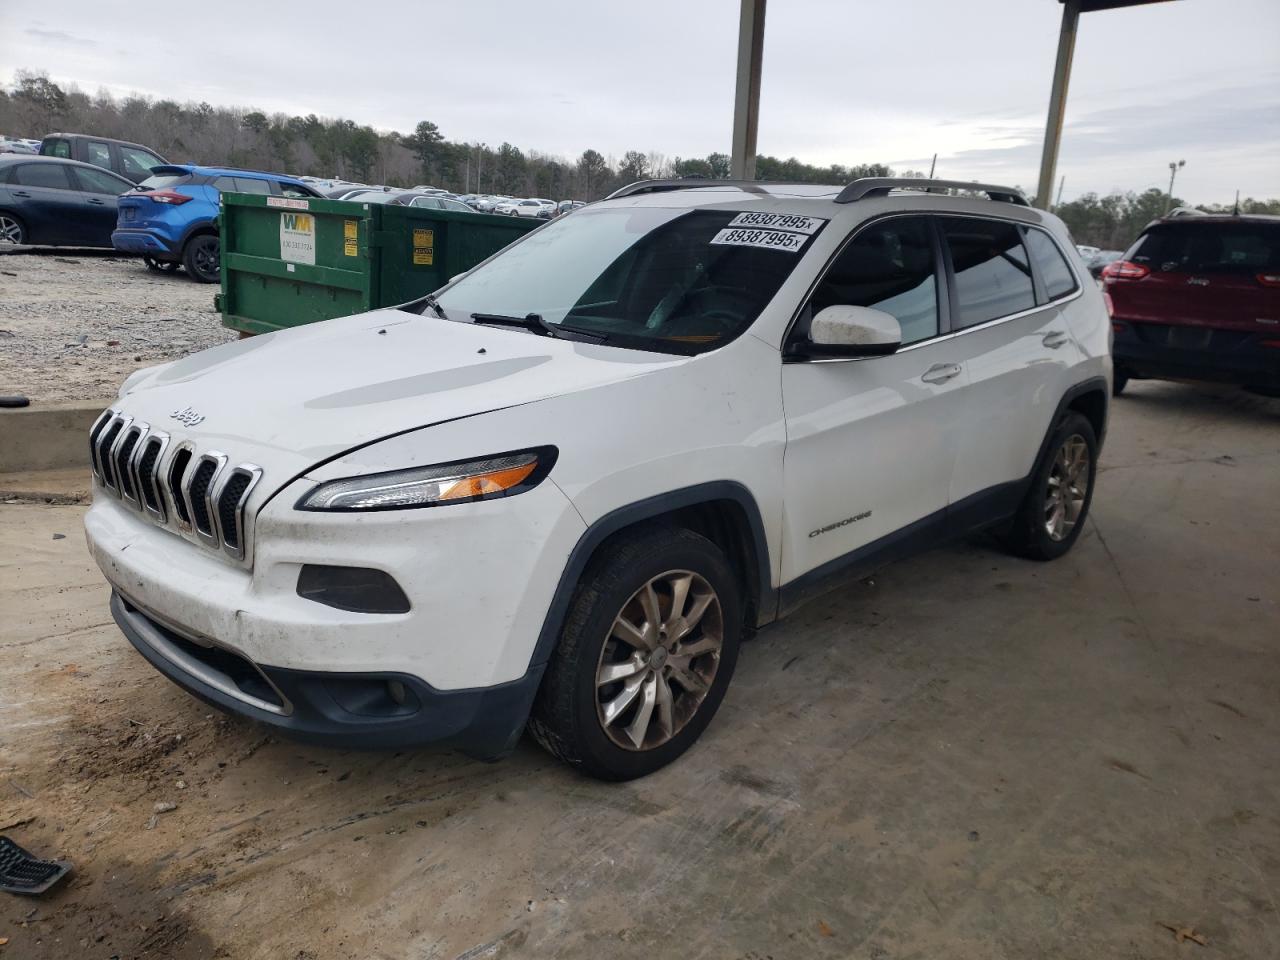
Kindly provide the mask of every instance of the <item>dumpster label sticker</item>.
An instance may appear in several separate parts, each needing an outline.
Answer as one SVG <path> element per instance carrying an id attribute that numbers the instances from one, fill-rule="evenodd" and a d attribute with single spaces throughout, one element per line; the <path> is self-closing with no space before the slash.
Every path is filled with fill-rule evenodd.
<path id="1" fill-rule="evenodd" d="M 804 245 L 808 238 L 802 234 L 783 231 L 727 228 L 720 230 L 710 242 L 713 245 L 730 245 L 755 247 L 795 253 Z"/>
<path id="2" fill-rule="evenodd" d="M 349 240 L 355 240 L 358 236 L 358 220 L 349 219 L 344 221 L 344 239 Z"/>
<path id="3" fill-rule="evenodd" d="M 344 255 L 350 257 L 354 257 L 358 256 L 358 220 L 344 220 Z"/>
<path id="4" fill-rule="evenodd" d="M 280 256 L 282 260 L 311 265 L 315 265 L 315 221 L 313 215 L 300 213 L 282 213 L 280 215 Z"/>
<path id="5" fill-rule="evenodd" d="M 434 231 L 430 229 L 413 229 L 413 265 L 434 265 Z"/>
<path id="6" fill-rule="evenodd" d="M 828 221 L 821 218 L 793 215 L 748 212 L 740 214 L 728 223 L 730 227 L 746 227 L 769 228 L 792 231 L 812 235 Z"/>
<path id="7" fill-rule="evenodd" d="M 277 197 L 269 196 L 266 200 L 267 206 L 274 207 L 280 207 L 305 210 L 309 210 L 309 201 L 305 199 Z"/>

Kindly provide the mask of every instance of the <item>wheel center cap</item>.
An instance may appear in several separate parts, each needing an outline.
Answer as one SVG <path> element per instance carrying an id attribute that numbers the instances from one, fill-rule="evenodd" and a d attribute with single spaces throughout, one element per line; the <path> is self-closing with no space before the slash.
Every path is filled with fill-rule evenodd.
<path id="1" fill-rule="evenodd" d="M 659 646 L 652 653 L 649 659 L 649 666 L 654 669 L 659 669 L 664 665 L 668 657 L 668 651 L 665 647 Z"/>

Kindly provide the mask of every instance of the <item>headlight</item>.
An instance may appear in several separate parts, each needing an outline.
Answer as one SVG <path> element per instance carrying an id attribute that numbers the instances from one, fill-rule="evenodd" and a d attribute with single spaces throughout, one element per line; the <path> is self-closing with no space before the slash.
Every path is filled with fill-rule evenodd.
<path id="1" fill-rule="evenodd" d="M 553 446 L 503 454 L 484 459 L 371 474 L 325 482 L 298 500 L 297 509 L 317 511 L 371 511 L 405 509 L 473 501 L 518 494 L 534 487 L 547 475 L 555 461 L 557 451 Z"/>

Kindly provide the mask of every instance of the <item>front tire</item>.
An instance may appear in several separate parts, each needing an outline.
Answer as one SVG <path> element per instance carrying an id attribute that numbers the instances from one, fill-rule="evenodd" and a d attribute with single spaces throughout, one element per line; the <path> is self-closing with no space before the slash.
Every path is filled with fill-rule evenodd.
<path id="1" fill-rule="evenodd" d="M 1129 373 L 1121 368 L 1117 367 L 1113 371 L 1112 395 L 1117 396 L 1121 395 L 1130 379 Z"/>
<path id="2" fill-rule="evenodd" d="M 699 738 L 719 707 L 735 668 L 742 628 L 743 605 L 738 581 L 724 553 L 707 539 L 686 529 L 659 527 L 635 534 L 605 548 L 590 564 L 574 594 L 559 643 L 540 688 L 529 722 L 530 733 L 552 754 L 598 779 L 620 781 L 642 777 L 677 759 Z"/>
<path id="3" fill-rule="evenodd" d="M 183 265 L 191 278 L 202 283 L 216 283 L 220 280 L 219 241 L 218 236 L 211 234 L 201 234 L 190 239 L 183 250 Z"/>
<path id="4" fill-rule="evenodd" d="M 1083 415 L 1073 411 L 1067 413 L 1054 429 L 1044 454 L 1034 473 L 1030 487 L 1005 539 L 1010 552 L 1035 560 L 1048 561 L 1064 555 L 1071 548 L 1082 532 L 1091 502 L 1097 470 L 1097 441 L 1092 425 Z"/>

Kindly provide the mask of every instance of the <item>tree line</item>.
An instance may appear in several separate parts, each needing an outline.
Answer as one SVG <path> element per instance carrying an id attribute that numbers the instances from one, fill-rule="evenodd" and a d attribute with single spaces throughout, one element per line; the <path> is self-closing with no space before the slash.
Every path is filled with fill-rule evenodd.
<path id="1" fill-rule="evenodd" d="M 91 96 L 74 87 L 63 88 L 41 73 L 19 70 L 9 88 L 0 88 L 0 130 L 11 136 L 39 137 L 58 130 L 93 134 L 143 143 L 173 162 L 191 162 L 402 186 L 427 184 L 455 191 L 595 201 L 628 182 L 649 178 L 678 177 L 728 178 L 731 158 L 717 151 L 700 158 L 669 157 L 655 151 L 628 150 L 619 159 L 589 148 L 573 160 L 503 143 L 497 146 L 450 141 L 433 121 L 420 121 L 411 132 L 381 131 L 345 118 L 290 115 L 139 96 L 115 97 L 104 91 Z M 1124 248 L 1146 223 L 1182 202 L 1152 188 L 1144 193 L 1088 194 L 1054 209 L 1068 224 L 1076 241 L 1110 249 Z M 893 170 L 881 163 L 820 166 L 762 155 L 757 157 L 757 179 L 812 183 L 843 183 L 862 177 L 895 175 Z M 1243 200 L 1240 211 L 1280 213 L 1280 200 L 1258 201 Z M 908 169 L 896 175 L 923 178 L 925 173 Z M 1231 204 L 1203 210 L 1231 210 Z"/>

